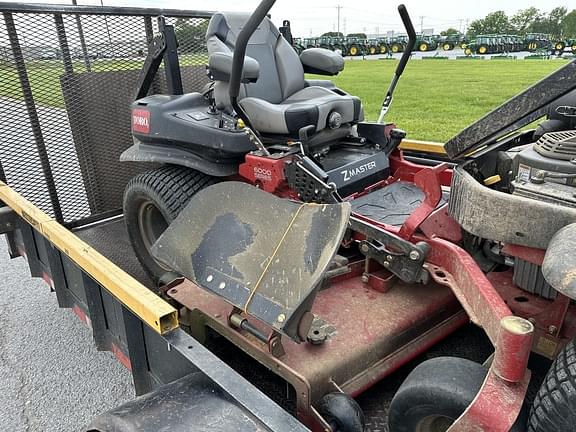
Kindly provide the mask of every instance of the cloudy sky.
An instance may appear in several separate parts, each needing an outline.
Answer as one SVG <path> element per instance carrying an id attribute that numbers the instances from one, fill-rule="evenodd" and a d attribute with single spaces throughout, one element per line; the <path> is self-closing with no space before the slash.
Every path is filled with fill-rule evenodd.
<path id="1" fill-rule="evenodd" d="M 337 5 L 341 6 L 340 13 L 340 30 L 346 33 L 359 32 L 384 34 L 388 31 L 398 31 L 402 29 L 396 8 L 400 1 L 348 0 L 278 0 L 271 12 L 274 21 L 278 24 L 285 18 L 291 21 L 294 35 L 306 37 L 337 29 L 338 23 Z M 547 12 L 557 6 L 563 6 L 570 10 L 576 8 L 575 0 L 531 0 L 527 1 L 517 0 L 450 1 L 446 0 L 404 0 L 413 20 L 416 30 L 425 29 L 434 29 L 436 33 L 449 27 L 464 30 L 466 23 L 497 10 L 503 10 L 510 15 L 521 9 L 533 6 Z M 255 0 L 187 0 L 103 0 L 105 5 L 137 6 L 203 10 L 226 10 L 243 11 L 253 9 L 259 2 Z M 78 0 L 79 4 L 99 5 L 101 0 Z M 45 0 L 38 2 L 65 3 L 61 0 Z"/>

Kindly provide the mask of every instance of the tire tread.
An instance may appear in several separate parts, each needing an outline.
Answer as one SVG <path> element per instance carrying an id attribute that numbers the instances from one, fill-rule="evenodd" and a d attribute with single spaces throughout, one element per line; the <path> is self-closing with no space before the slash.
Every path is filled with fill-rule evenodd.
<path id="1" fill-rule="evenodd" d="M 528 426 L 528 432 L 566 432 L 574 430 L 574 424 L 576 420 L 576 341 L 573 340 L 566 345 L 553 362 L 535 398 L 530 414 Z"/>
<path id="2" fill-rule="evenodd" d="M 125 188 L 124 203 L 125 221 L 131 221 L 128 227 L 129 237 L 136 255 L 142 266 L 154 282 L 158 282 L 161 275 L 159 273 L 160 269 L 154 270 L 157 266 L 153 263 L 148 251 L 143 250 L 142 241 L 138 238 L 133 238 L 139 236 L 134 227 L 133 207 L 132 194 L 143 194 L 149 197 L 158 205 L 168 222 L 174 220 L 195 194 L 206 187 L 217 183 L 218 179 L 187 167 L 172 165 L 167 165 L 156 169 L 141 173 L 131 179 Z"/>

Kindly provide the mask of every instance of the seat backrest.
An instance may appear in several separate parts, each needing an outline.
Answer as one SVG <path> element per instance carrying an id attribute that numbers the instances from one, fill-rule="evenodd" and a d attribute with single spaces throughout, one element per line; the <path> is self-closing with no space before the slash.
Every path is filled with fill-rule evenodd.
<path id="1" fill-rule="evenodd" d="M 240 93 L 240 97 L 254 97 L 266 100 L 271 103 L 278 104 L 296 92 L 305 87 L 304 70 L 297 53 L 283 37 L 270 19 L 266 17 L 260 24 L 250 39 L 246 51 L 246 55 L 258 61 L 260 68 L 259 78 L 255 83 L 243 84 Z M 250 15 L 243 13 L 215 13 L 210 21 L 206 36 L 209 55 L 218 52 L 233 53 L 237 37 Z M 228 83 L 222 82 L 216 82 L 215 91 L 215 97 L 217 105 L 229 106 Z"/>

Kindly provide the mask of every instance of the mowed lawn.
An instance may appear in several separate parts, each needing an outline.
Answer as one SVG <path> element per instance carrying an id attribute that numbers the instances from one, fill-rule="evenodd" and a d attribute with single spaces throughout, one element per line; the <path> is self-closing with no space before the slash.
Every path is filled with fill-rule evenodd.
<path id="1" fill-rule="evenodd" d="M 519 92 L 567 63 L 563 60 L 554 61 L 524 60 L 414 60 L 408 63 L 395 92 L 393 102 L 385 120 L 393 122 L 408 133 L 408 138 L 443 142 L 471 123 Z M 350 93 L 359 96 L 363 101 L 366 120 L 376 120 L 379 114 L 381 105 L 396 66 L 398 62 L 393 60 L 379 60 L 363 61 L 356 60 L 347 62 L 344 71 L 333 79 L 338 86 Z"/>
<path id="2" fill-rule="evenodd" d="M 567 63 L 562 60 L 547 61 L 527 60 L 413 60 L 408 64 L 396 90 L 393 104 L 385 120 L 395 122 L 397 126 L 407 131 L 409 138 L 436 141 L 445 141 L 466 126 L 514 95 Z M 338 76 L 332 78 L 338 86 L 363 100 L 367 120 L 376 120 L 381 104 L 397 63 L 395 60 L 346 61 L 345 70 Z M 28 72 L 36 103 L 53 107 L 64 107 L 64 101 L 60 89 L 59 78 L 64 73 L 60 62 L 54 61 L 35 61 L 28 64 Z M 0 96 L 22 99 L 20 85 L 14 67 L 0 66 Z M 94 72 L 116 70 L 139 69 L 144 60 L 97 60 L 92 67 Z M 205 63 L 206 57 L 194 55 L 181 60 L 182 65 Z M 85 71 L 82 62 L 75 61 L 75 71 L 81 73 Z"/>

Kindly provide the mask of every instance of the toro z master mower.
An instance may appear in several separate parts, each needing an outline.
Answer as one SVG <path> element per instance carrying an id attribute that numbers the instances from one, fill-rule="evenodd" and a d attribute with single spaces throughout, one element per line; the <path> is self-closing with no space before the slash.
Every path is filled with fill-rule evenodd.
<path id="1" fill-rule="evenodd" d="M 433 157 L 410 158 L 398 148 L 406 133 L 384 120 L 395 87 L 407 63 L 416 36 L 405 7 L 398 8 L 410 40 L 387 92 L 378 122 L 365 122 L 361 101 L 324 80 L 306 80 L 305 72 L 336 76 L 345 66 L 340 55 L 320 48 L 305 49 L 299 56 L 291 47 L 289 27 L 280 32 L 267 16 L 274 0 L 263 0 L 253 14 L 214 14 L 207 31 L 209 86 L 201 93 L 182 94 L 174 29 L 160 21 L 161 34 L 152 42 L 132 112 L 134 143 L 122 156 L 123 161 L 149 161 L 163 165 L 132 179 L 125 190 L 124 215 L 135 251 L 162 294 L 180 308 L 182 321 L 199 340 L 210 328 L 286 381 L 295 393 L 295 416 L 315 431 L 362 431 L 365 417 L 353 398 L 471 320 L 484 329 L 495 350 L 484 365 L 458 358 L 444 357 L 426 361 L 415 368 L 395 395 L 388 414 L 390 431 L 524 431 L 572 431 L 576 420 L 576 351 L 571 339 L 575 336 L 576 256 L 572 251 L 576 240 L 576 142 L 574 96 L 565 96 L 576 87 L 576 63 L 570 63 L 470 126 L 445 145 L 444 163 Z M 523 405 L 531 374 L 526 365 L 531 351 L 556 360 L 532 407 Z M 171 95 L 146 95 L 163 60 Z M 533 131 L 520 128 L 548 113 L 550 118 Z"/>

